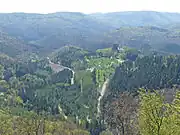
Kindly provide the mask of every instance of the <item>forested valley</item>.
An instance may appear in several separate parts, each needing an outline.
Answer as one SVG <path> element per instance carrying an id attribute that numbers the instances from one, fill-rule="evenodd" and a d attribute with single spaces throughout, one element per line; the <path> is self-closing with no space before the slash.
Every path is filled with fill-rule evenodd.
<path id="1" fill-rule="evenodd" d="M 133 12 L 131 13 L 144 19 L 146 14 L 151 14 L 154 21 L 147 24 L 137 18 L 135 22 L 130 22 L 128 18 L 124 18 L 124 14 L 132 18 L 128 13 L 116 13 L 121 19 L 119 20 L 112 14 L 93 14 L 87 15 L 79 13 L 69 13 L 64 12 L 44 15 L 40 14 L 28 14 L 22 13 L 0 14 L 0 135 L 180 135 L 180 49 L 179 38 L 180 36 L 178 22 L 179 14 L 148 12 Z M 107 19 L 113 18 L 112 23 Z M 162 13 L 166 18 L 161 18 Z"/>

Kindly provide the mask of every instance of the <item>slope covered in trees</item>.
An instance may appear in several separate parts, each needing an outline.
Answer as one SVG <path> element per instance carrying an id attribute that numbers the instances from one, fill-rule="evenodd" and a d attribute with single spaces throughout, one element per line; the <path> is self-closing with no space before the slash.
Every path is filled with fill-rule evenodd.
<path id="1" fill-rule="evenodd" d="M 113 26 L 116 28 L 118 28 L 122 26 L 147 26 L 151 25 L 156 26 L 161 26 L 166 25 L 179 23 L 179 19 L 180 15 L 179 13 L 172 13 L 162 12 L 144 11 L 129 11 L 125 12 L 121 12 L 103 13 L 99 13 L 91 14 L 90 16 L 94 17 L 98 21 L 102 22 L 111 26 Z"/>
<path id="2" fill-rule="evenodd" d="M 23 109 L 35 112 L 38 116 L 40 114 L 47 115 L 58 116 L 62 119 L 72 119 L 72 121 L 81 126 L 92 132 L 99 133 L 101 130 L 98 123 L 97 115 L 98 97 L 100 96 L 99 92 L 105 80 L 111 76 L 115 70 L 115 67 L 120 63 L 123 58 L 122 54 L 116 50 L 110 48 L 99 50 L 96 52 L 89 52 L 77 47 L 71 46 L 67 46 L 58 50 L 47 58 L 40 58 L 35 55 L 25 60 L 21 61 L 11 58 L 5 55 L 1 55 L 0 60 L 0 75 L 1 79 L 0 82 L 1 102 L 3 106 L 15 107 L 19 107 Z M 62 68 L 57 70 L 56 68 Z"/>
<path id="3" fill-rule="evenodd" d="M 70 121 L 57 120 L 57 117 L 56 119 L 51 116 L 39 115 L 33 112 L 29 112 L 24 110 L 20 110 L 19 108 L 13 108 L 12 110 L 8 110 L 8 108 L 4 109 L 5 108 L 1 109 L 0 110 L 0 125 L 1 123 L 0 132 L 1 134 L 6 135 L 6 134 L 11 135 L 17 134 L 22 135 L 40 135 L 42 134 L 53 135 L 57 134 L 62 135 L 67 135 L 71 134 L 76 135 L 87 135 L 91 134 L 87 131 L 83 130 L 83 128 L 81 127 L 77 127 L 77 125 Z M 17 110 L 17 114 L 16 114 L 14 110 Z"/>
<path id="4" fill-rule="evenodd" d="M 179 27 L 175 24 L 179 24 L 180 16 L 178 13 L 166 13 L 146 11 L 147 12 L 127 12 L 100 14 L 86 14 L 78 13 L 64 12 L 48 14 L 32 14 L 20 13 L 4 14 L 0 14 L 0 28 L 1 30 L 18 39 L 23 40 L 25 44 L 30 45 L 41 55 L 48 54 L 57 49 L 63 46 L 70 45 L 74 45 L 90 50 L 97 50 L 95 49 L 110 47 L 113 43 L 118 43 L 122 45 L 126 45 L 137 48 L 141 46 L 149 47 L 149 45 L 153 49 L 158 49 L 172 53 L 179 53 Z M 7 42 L 2 44 L 8 44 L 11 48 L 15 47 Z M 138 26 L 157 26 L 155 27 L 140 27 Z M 119 29 L 118 32 L 112 33 L 112 31 Z M 16 54 L 17 50 L 13 53 Z"/>
<path id="5" fill-rule="evenodd" d="M 179 104 L 180 64 L 180 55 L 172 55 L 180 53 L 179 44 L 179 26 L 174 24 L 166 27 L 165 25 L 177 22 L 179 22 L 179 14 L 175 14 L 152 12 L 131 12 L 100 14 L 93 14 L 89 15 L 78 13 L 65 13 L 41 14 L 28 14 L 22 13 L 4 14 L 0 14 L 0 29 L 5 32 L 0 32 L 0 126 L 0 134 L 34 134 L 39 135 L 46 134 L 50 135 L 63 134 L 84 135 L 88 134 L 97 135 L 109 135 L 114 134 L 131 135 L 144 135 L 153 134 L 164 135 L 179 134 Z M 132 23 L 132 15 L 136 17 Z M 144 89 L 139 92 L 140 87 Z M 171 129 L 167 130 L 169 126 Z"/>
<path id="6" fill-rule="evenodd" d="M 60 13 L 44 14 L 30 14 L 20 13 L 4 14 L 0 14 L 0 28 L 4 31 L 11 35 L 21 39 L 25 41 L 27 43 L 40 48 L 45 52 L 51 52 L 54 50 L 66 45 L 73 44 L 83 47 L 89 48 L 93 48 L 97 45 L 101 46 L 101 40 L 96 37 L 101 37 L 102 33 L 108 30 L 112 26 L 107 26 L 102 23 L 97 22 L 87 15 L 81 13 L 61 12 Z"/>
<path id="7" fill-rule="evenodd" d="M 109 128 L 111 132 L 108 134 L 113 135 L 119 134 L 122 135 L 150 135 L 154 134 L 159 135 L 177 135 L 180 133 L 179 126 L 180 121 L 179 119 L 180 115 L 179 114 L 180 110 L 179 105 L 180 100 L 179 97 L 179 89 L 175 89 L 178 91 L 174 93 L 172 92 L 171 92 L 170 96 L 172 96 L 170 100 L 166 97 L 165 93 L 167 92 L 150 90 L 140 89 L 139 92 L 139 96 L 135 97 L 127 92 L 123 93 L 120 94 L 118 99 L 115 100 L 108 105 L 110 106 L 106 106 L 104 110 L 104 118 L 108 125 L 108 130 Z M 107 132 L 109 131 L 104 131 Z"/>
<path id="8" fill-rule="evenodd" d="M 179 62 L 180 64 L 180 57 L 178 56 L 157 56 L 153 55 L 155 56 L 146 56 L 142 58 L 138 58 L 134 61 L 127 61 L 122 64 L 117 68 L 113 78 L 111 82 L 111 86 L 110 87 L 116 91 L 116 90 L 123 91 L 131 91 L 136 90 L 142 87 L 150 89 L 154 89 L 169 88 L 173 87 L 173 85 L 179 85 L 180 83 L 180 77 L 179 79 L 180 70 L 179 72 L 180 67 Z"/>
<path id="9" fill-rule="evenodd" d="M 7 132 L 7 125 L 12 132 L 12 133 L 17 132 L 44 132 L 52 134 L 63 132 L 63 135 L 71 133 L 79 135 L 89 134 L 88 131 L 94 135 L 98 135 L 103 129 L 108 129 L 111 131 L 102 131 L 102 135 L 110 132 L 114 133 L 114 127 L 119 126 L 118 120 L 122 118 L 126 120 L 126 117 L 134 117 L 138 113 L 137 108 L 139 104 L 137 97 L 129 97 L 129 95 L 123 97 L 120 93 L 126 91 L 134 92 L 135 91 L 142 87 L 149 89 L 155 89 L 170 88 L 175 85 L 179 85 L 179 66 L 180 60 L 179 56 L 158 56 L 160 55 L 143 56 L 142 52 L 137 50 L 125 47 L 120 47 L 115 43 L 111 48 L 99 49 L 94 52 L 90 52 L 74 46 L 67 46 L 60 49 L 53 53 L 47 58 L 40 58 L 34 54 L 26 60 L 20 61 L 12 58 L 6 55 L 0 55 L 0 97 L 1 107 L 5 109 L 0 117 L 3 122 L 7 122 L 1 129 L 2 132 Z M 124 131 L 120 131 L 118 132 L 130 133 L 135 131 L 140 132 L 147 132 L 138 130 L 132 125 L 128 125 L 132 119 L 128 119 L 129 121 L 125 121 Z M 103 85 L 107 79 L 110 79 L 109 86 L 109 90 L 105 91 L 105 95 L 99 95 Z M 114 118 L 111 113 L 115 113 L 120 111 L 123 106 L 126 110 L 119 112 L 126 114 L 114 119 L 118 121 L 112 121 Z M 23 131 L 19 131 L 20 127 L 28 123 L 29 125 L 33 124 L 31 131 L 27 130 L 27 126 L 23 127 Z M 117 101 L 120 97 L 122 104 L 120 108 L 115 105 L 113 100 Z M 18 125 L 13 132 L 11 125 L 14 121 L 18 121 L 13 125 Z M 18 124 L 19 119 L 25 124 Z M 67 130 L 57 127 L 62 126 L 67 128 Z M 63 70 L 55 70 L 55 68 L 63 68 Z M 135 113 L 124 113 L 127 111 L 133 112 Z M 131 103 L 135 103 L 129 108 L 128 108 Z M 103 99 L 99 101 L 99 97 L 103 97 Z M 103 111 L 99 115 L 99 109 Z M 145 122 L 143 117 L 141 121 Z M 32 123 L 36 122 L 37 126 Z M 106 109 L 114 109 L 114 111 Z M 74 83 L 71 83 L 72 78 Z M 132 127 L 130 131 L 129 126 Z M 142 118 L 136 118 L 137 120 Z M 6 112 L 9 108 L 10 110 Z M 26 115 L 21 114 L 26 113 Z M 29 114 L 34 113 L 29 116 Z"/>
<path id="10" fill-rule="evenodd" d="M 22 55 L 24 53 L 31 53 L 29 52 L 33 51 L 33 47 L 27 45 L 22 41 L 14 37 L 8 35 L 8 34 L 1 31 L 0 32 L 0 53 L 3 53 L 8 55 L 12 57 L 14 57 L 18 55 Z"/>
<path id="11" fill-rule="evenodd" d="M 106 39 L 109 41 L 117 44 L 124 45 L 138 49 L 140 49 L 143 51 L 147 52 L 150 50 L 157 50 L 163 52 L 174 54 L 179 54 L 180 50 L 180 45 L 179 43 L 180 39 L 179 32 L 179 28 L 177 27 L 178 28 L 171 27 L 173 28 L 164 28 L 152 26 L 143 26 L 139 27 L 122 27 L 113 31 L 112 31 L 108 34 L 107 35 L 108 38 Z"/>

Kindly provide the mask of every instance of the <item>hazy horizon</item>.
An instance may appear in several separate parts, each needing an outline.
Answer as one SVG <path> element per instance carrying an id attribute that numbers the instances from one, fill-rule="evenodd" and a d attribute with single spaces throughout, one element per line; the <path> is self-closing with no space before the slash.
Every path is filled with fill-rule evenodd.
<path id="1" fill-rule="evenodd" d="M 126 0 L 45 0 L 47 1 L 41 0 L 37 0 L 39 1 L 33 0 L 9 0 L 3 1 L 5 0 L 0 0 L 1 2 L 0 9 L 0 13 L 12 13 L 16 12 L 25 13 L 39 13 L 43 14 L 59 12 L 79 12 L 87 14 L 94 13 L 105 13 L 114 12 L 135 11 L 150 11 L 163 12 L 167 12 L 180 13 L 179 3 L 178 0 Z"/>

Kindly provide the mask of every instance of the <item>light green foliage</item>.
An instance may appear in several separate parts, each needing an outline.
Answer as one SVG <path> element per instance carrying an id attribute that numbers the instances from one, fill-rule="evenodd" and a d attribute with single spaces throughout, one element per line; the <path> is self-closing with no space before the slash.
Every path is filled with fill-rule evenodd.
<path id="1" fill-rule="evenodd" d="M 143 91 L 139 94 L 141 94 L 140 98 L 141 100 L 140 107 L 139 118 L 140 130 L 143 135 L 154 135 L 152 134 L 162 135 L 162 125 L 164 121 L 165 114 L 164 107 L 164 102 L 163 97 L 162 97 L 157 93 L 149 93 L 151 92 L 145 93 L 147 92 Z"/>
<path id="2" fill-rule="evenodd" d="M 102 85 L 105 80 L 105 72 L 106 71 L 102 70 L 95 69 L 94 73 L 95 75 L 95 79 L 97 86 L 100 86 L 98 87 L 102 86 Z"/>
<path id="3" fill-rule="evenodd" d="M 166 112 L 166 117 L 164 119 L 164 127 L 163 125 L 164 134 L 169 135 L 179 135 L 180 133 L 180 91 L 177 91 L 176 96 L 173 102 L 171 103 L 173 104 L 166 104 L 167 111 Z"/>
<path id="4" fill-rule="evenodd" d="M 112 50 L 112 48 L 107 48 L 103 49 L 100 49 L 96 50 L 96 53 L 100 56 L 107 57 L 111 57 L 114 53 Z"/>
<path id="5" fill-rule="evenodd" d="M 179 111 L 180 113 L 180 108 L 176 106 L 176 102 L 179 102 L 178 95 L 179 95 L 179 91 L 177 94 L 176 98 L 175 98 L 173 103 L 165 103 L 163 96 L 156 92 L 152 93 L 150 91 L 148 92 L 144 92 L 146 91 L 142 89 L 140 92 L 140 99 L 141 99 L 139 111 L 139 123 L 140 131 L 142 135 L 173 135 L 179 135 L 180 131 L 180 123 L 179 118 L 180 116 Z"/>
<path id="6" fill-rule="evenodd" d="M 102 135 L 113 135 L 110 131 L 106 130 L 108 131 L 103 131 L 99 134 Z"/>
<path id="7" fill-rule="evenodd" d="M 119 62 L 116 58 L 100 57 L 91 57 L 93 58 L 88 58 L 90 59 L 86 60 L 88 64 L 88 68 L 93 69 L 94 69 L 93 74 L 94 72 L 94 78 L 96 82 L 97 87 L 98 86 L 101 86 L 106 79 L 107 78 L 111 76 L 114 72 L 116 67 L 119 63 Z"/>
<path id="8" fill-rule="evenodd" d="M 82 89 L 84 90 L 88 90 L 86 89 L 93 87 L 94 83 L 93 80 L 93 76 L 92 78 L 93 74 L 89 71 L 81 70 L 79 71 L 77 71 L 76 74 L 75 79 L 78 84 L 82 85 Z"/>
<path id="9" fill-rule="evenodd" d="M 22 101 L 21 97 L 18 96 L 15 98 L 15 102 L 19 105 L 23 105 L 23 99 Z"/>
<path id="10" fill-rule="evenodd" d="M 0 134 L 7 135 L 12 135 L 13 133 L 13 129 L 11 127 L 12 121 L 11 116 L 6 114 L 7 113 L 2 110 L 0 110 L 0 126 L 1 124 L 0 129 Z"/>
<path id="11" fill-rule="evenodd" d="M 32 112 L 26 113 L 26 115 L 21 116 L 11 115 L 11 113 L 7 111 L 0 109 L 0 134 L 5 135 L 12 135 L 16 134 L 21 135 L 43 135 L 41 134 L 50 135 L 58 134 L 67 135 L 71 135 L 69 134 L 78 135 L 89 135 L 89 132 L 82 129 L 76 127 L 76 125 L 71 122 L 62 121 L 49 119 L 45 119 L 45 118 Z"/>
<path id="12" fill-rule="evenodd" d="M 111 67 L 113 63 L 118 64 L 118 60 L 112 58 L 102 57 L 97 58 L 99 57 L 95 58 L 97 57 L 93 58 L 90 58 L 88 62 L 88 66 L 89 68 L 92 67 L 99 69 L 100 69 L 108 70 L 110 67 L 111 69 Z"/>
<path id="13" fill-rule="evenodd" d="M 112 51 L 112 49 L 108 48 L 104 50 L 99 50 L 99 52 L 87 52 L 80 48 L 71 46 L 62 48 L 50 56 L 51 61 L 55 63 L 53 68 L 62 67 L 59 65 L 63 65 L 70 68 L 75 72 L 74 77 L 74 85 L 69 84 L 72 77 L 72 73 L 67 69 L 57 73 L 52 71 L 50 64 L 47 58 L 41 59 L 35 55 L 31 55 L 26 61 L 24 60 L 12 63 L 11 69 L 9 73 L 9 67 L 7 64 L 7 68 L 4 68 L 6 73 L 6 81 L 1 79 L 1 84 L 6 88 L 8 93 L 2 93 L 1 99 L 2 103 L 2 107 L 5 106 L 9 106 L 12 110 L 13 114 L 24 114 L 21 108 L 26 108 L 29 110 L 37 112 L 39 114 L 43 113 L 47 113 L 53 115 L 53 117 L 58 115 L 60 119 L 65 119 L 71 117 L 75 120 L 78 125 L 89 129 L 98 127 L 98 124 L 96 120 L 97 110 L 97 100 L 99 96 L 97 89 L 99 87 L 101 87 L 105 80 L 110 77 L 113 73 L 116 67 L 119 63 L 119 58 L 115 57 L 115 52 Z M 79 130 L 75 130 L 73 134 L 81 134 Z M 48 134 L 52 134 L 55 129 L 52 128 L 52 130 L 48 131 Z M 64 132 L 61 128 L 55 132 Z M 30 126 L 33 122 L 31 119 L 28 123 Z M 104 56 L 100 56 L 100 52 L 104 53 Z M 26 118 L 24 125 L 28 121 Z M 116 56 L 117 55 L 121 54 L 116 52 Z M 33 125 L 31 130 L 35 130 L 34 129 Z M 57 122 L 53 124 L 58 125 Z"/>

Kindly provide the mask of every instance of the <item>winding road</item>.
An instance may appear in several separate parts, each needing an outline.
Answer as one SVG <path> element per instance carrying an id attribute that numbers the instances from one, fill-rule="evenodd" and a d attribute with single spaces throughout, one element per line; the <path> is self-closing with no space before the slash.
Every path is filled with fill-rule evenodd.
<path id="1" fill-rule="evenodd" d="M 57 64 L 53 63 L 47 56 L 47 58 L 49 61 L 49 63 L 51 67 L 53 70 L 53 71 L 58 72 L 62 71 L 66 69 L 70 70 L 71 71 L 73 75 L 71 79 L 71 85 L 75 84 L 74 83 L 74 79 L 75 75 L 74 69 L 73 71 L 71 68 L 60 65 L 62 64 Z M 100 95 L 98 99 L 97 110 L 97 117 L 100 117 L 101 113 L 101 101 L 103 98 L 106 92 L 109 81 L 109 79 L 107 79 L 103 84 L 101 89 L 99 93 L 100 93 Z"/>
<path id="2" fill-rule="evenodd" d="M 70 70 L 72 73 L 73 74 L 71 80 L 71 85 L 74 85 L 74 83 L 75 71 L 68 67 L 66 67 L 60 64 L 56 64 L 52 62 L 49 58 L 48 56 L 47 58 L 49 61 L 50 67 L 51 67 L 53 71 L 57 73 L 62 71 L 66 69 Z"/>

